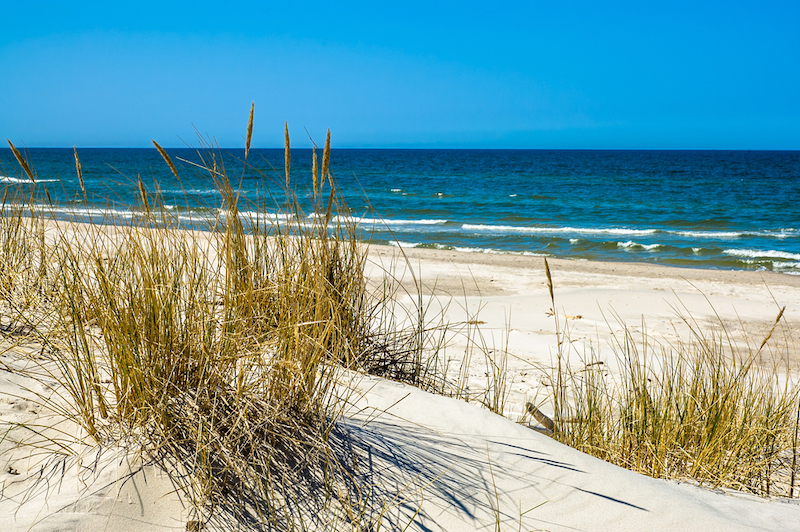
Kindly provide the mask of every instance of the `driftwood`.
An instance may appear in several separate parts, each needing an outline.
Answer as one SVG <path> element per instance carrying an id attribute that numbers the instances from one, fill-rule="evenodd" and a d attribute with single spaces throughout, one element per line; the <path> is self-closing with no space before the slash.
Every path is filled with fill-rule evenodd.
<path id="1" fill-rule="evenodd" d="M 526 405 L 527 411 L 548 431 L 552 433 L 555 427 L 554 421 L 542 412 L 535 406 L 531 403 L 529 401 Z"/>

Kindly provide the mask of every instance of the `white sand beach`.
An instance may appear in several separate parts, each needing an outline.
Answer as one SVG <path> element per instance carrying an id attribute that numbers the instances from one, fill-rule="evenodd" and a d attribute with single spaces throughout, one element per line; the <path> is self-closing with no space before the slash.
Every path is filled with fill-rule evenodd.
<path id="1" fill-rule="evenodd" d="M 354 454 L 375 480 L 375 495 L 386 498 L 389 528 L 425 531 L 510 530 L 611 530 L 800 530 L 800 500 L 765 499 L 739 492 L 707 489 L 687 483 L 649 478 L 578 452 L 527 426 L 526 402 L 534 402 L 547 412 L 546 368 L 551 367 L 556 350 L 555 325 L 542 257 L 479 254 L 413 249 L 405 250 L 408 265 L 398 265 L 396 248 L 374 246 L 370 251 L 369 278 L 377 279 L 385 267 L 412 288 L 399 302 L 418 296 L 410 283 L 411 269 L 426 288 L 421 295 L 431 317 L 440 312 L 446 321 L 479 324 L 481 343 L 491 351 L 507 351 L 509 393 L 502 417 L 476 405 L 374 377 L 360 377 L 342 422 L 350 436 Z M 738 331 L 735 342 L 759 344 L 781 310 L 795 333 L 800 325 L 800 276 L 753 272 L 682 269 L 644 264 L 596 263 L 550 259 L 557 316 L 567 327 L 573 357 L 593 349 L 613 372 L 615 364 L 608 341 L 624 324 L 663 342 L 679 342 L 687 332 L 680 316 L 689 316 L 708 329 L 724 323 Z M 65 431 L 74 430 L 36 404 L 35 394 L 44 392 L 40 385 L 12 371 L 25 361 L 12 351 L 2 354 L 0 373 L 0 420 L 5 428 L 0 445 L 0 530 L 187 530 L 188 510 L 164 473 L 126 454 L 88 448 L 79 450 L 81 458 L 57 462 L 59 470 L 40 470 L 49 458 L 38 450 L 15 443 L 23 432 L 16 424 L 34 423 Z M 479 393 L 489 379 L 486 358 L 475 354 L 469 362 L 468 390 Z M 470 342 L 457 335 L 445 351 L 456 367 Z M 797 368 L 798 360 L 784 361 L 790 371 Z"/>

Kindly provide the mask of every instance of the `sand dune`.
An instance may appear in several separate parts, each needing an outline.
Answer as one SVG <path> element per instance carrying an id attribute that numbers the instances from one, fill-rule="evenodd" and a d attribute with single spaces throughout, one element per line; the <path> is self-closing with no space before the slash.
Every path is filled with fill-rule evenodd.
<path id="1" fill-rule="evenodd" d="M 509 352 L 508 368 L 511 390 L 503 417 L 471 404 L 373 377 L 358 378 L 340 427 L 361 470 L 374 485 L 375 495 L 389 501 L 385 525 L 419 531 L 520 530 L 800 530 L 799 500 L 766 500 L 752 496 L 645 477 L 575 451 L 520 423 L 526 401 L 543 401 L 541 368 L 551 364 L 555 348 L 554 321 L 541 258 L 407 250 L 408 266 L 396 264 L 397 249 L 373 247 L 371 277 L 391 265 L 399 280 L 410 285 L 411 270 L 426 287 L 421 297 L 450 322 L 479 321 L 486 345 Z M 59 461 L 29 446 L 16 445 L 25 432 L 15 424 L 66 425 L 37 406 L 35 394 L 46 391 L 13 370 L 25 362 L 12 351 L 1 355 L 4 368 L 0 373 L 0 421 L 4 426 L 0 440 L 0 529 L 14 530 L 185 530 L 189 512 L 165 473 L 120 450 L 76 449 L 82 458 Z M 612 332 L 624 323 L 641 329 L 643 316 L 648 333 L 668 343 L 681 340 L 681 313 L 712 326 L 719 321 L 742 324 L 747 332 L 736 341 L 756 342 L 783 305 L 788 322 L 796 327 L 800 310 L 800 277 L 765 273 L 693 270 L 634 264 L 595 263 L 551 260 L 558 318 L 567 325 L 575 353 L 592 346 L 604 354 Z M 478 357 L 470 362 L 468 386 L 477 390 L 486 384 L 486 362 Z M 463 355 L 468 343 L 455 337 L 447 352 L 455 359 Z"/>

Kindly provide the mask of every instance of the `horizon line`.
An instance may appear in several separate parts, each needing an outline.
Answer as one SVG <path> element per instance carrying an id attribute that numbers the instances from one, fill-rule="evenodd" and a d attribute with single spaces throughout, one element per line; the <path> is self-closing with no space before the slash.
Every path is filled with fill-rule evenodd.
<path id="1" fill-rule="evenodd" d="M 681 148 L 530 148 L 508 147 L 397 147 L 388 146 L 383 147 L 331 146 L 331 150 L 427 150 L 431 151 L 438 150 L 467 151 L 666 151 L 687 151 L 708 152 L 712 151 L 731 152 L 737 151 L 762 152 L 799 152 L 800 148 Z M 244 150 L 244 147 L 228 147 L 224 146 L 206 147 L 178 146 L 161 146 L 165 149 L 198 150 Z M 80 149 L 157 149 L 152 146 L 84 146 Z M 25 146 L 17 149 L 25 150 L 30 149 L 76 149 L 78 146 Z M 274 147 L 250 147 L 250 150 L 284 150 L 285 146 L 276 146 Z M 291 147 L 290 149 L 311 150 L 312 147 Z M 9 147 L 0 146 L 2 150 L 12 151 Z M 321 150 L 321 146 L 315 148 Z"/>

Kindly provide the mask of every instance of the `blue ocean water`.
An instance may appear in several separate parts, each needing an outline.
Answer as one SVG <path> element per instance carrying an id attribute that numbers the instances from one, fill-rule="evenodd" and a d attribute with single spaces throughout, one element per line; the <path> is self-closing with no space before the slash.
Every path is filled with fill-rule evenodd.
<path id="1" fill-rule="evenodd" d="M 332 149 L 331 169 L 364 238 L 383 243 L 487 253 L 515 253 L 590 260 L 651 262 L 678 266 L 775 271 L 800 275 L 800 152 L 730 151 L 489 150 L 379 150 Z M 136 200 L 138 175 L 152 192 L 158 185 L 168 207 L 187 220 L 213 216 L 223 203 L 210 176 L 193 165 L 210 161 L 211 153 L 187 149 L 167 150 L 177 165 L 181 179 L 178 183 L 155 149 L 79 149 L 87 192 L 88 203 L 79 189 L 72 149 L 31 149 L 26 151 L 39 183 L 47 188 L 62 214 L 100 220 L 102 211 L 111 209 L 124 218 Z M 244 199 L 280 202 L 280 187 L 284 182 L 284 150 L 251 150 L 248 161 L 253 168 L 242 167 L 243 150 L 223 150 L 214 157 L 240 187 Z M 311 197 L 311 150 L 294 149 L 291 160 L 292 186 L 303 201 Z M 0 150 L 0 181 L 6 186 L 28 186 L 10 150 Z"/>

